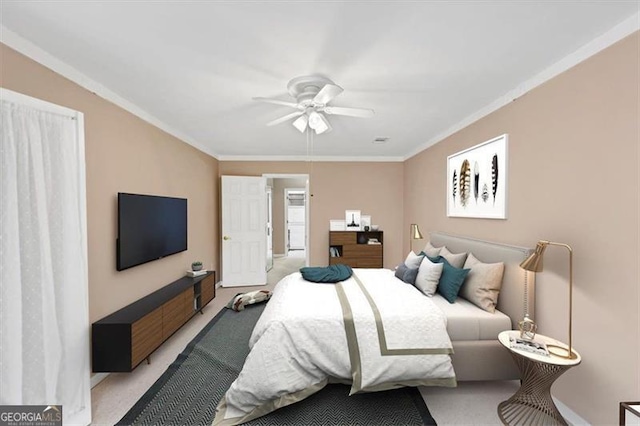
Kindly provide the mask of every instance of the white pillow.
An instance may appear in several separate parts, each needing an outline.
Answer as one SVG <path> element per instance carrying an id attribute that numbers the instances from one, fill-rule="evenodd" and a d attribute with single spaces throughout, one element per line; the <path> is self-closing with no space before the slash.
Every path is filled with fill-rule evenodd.
<path id="1" fill-rule="evenodd" d="M 428 241 L 423 250 L 427 255 L 428 256 L 434 258 L 440 255 L 440 253 L 443 247 L 436 248 L 429 242 Z"/>
<path id="2" fill-rule="evenodd" d="M 463 266 L 467 257 L 467 253 L 463 253 L 455 254 L 451 253 L 445 246 L 441 248 L 440 252 L 440 256 L 444 258 L 449 262 L 451 266 L 458 268 L 463 268 Z"/>
<path id="3" fill-rule="evenodd" d="M 416 254 L 412 251 L 408 254 L 408 255 L 404 262 L 405 265 L 410 269 L 418 269 L 424 257 Z"/>
<path id="4" fill-rule="evenodd" d="M 439 280 L 443 271 L 444 263 L 433 263 L 428 258 L 424 258 L 419 268 L 414 285 L 423 293 L 427 296 L 431 297 L 435 294 Z"/>

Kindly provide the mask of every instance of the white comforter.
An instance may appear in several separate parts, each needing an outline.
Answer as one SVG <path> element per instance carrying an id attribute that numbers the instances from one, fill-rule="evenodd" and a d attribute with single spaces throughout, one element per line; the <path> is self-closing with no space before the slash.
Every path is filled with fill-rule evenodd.
<path id="1" fill-rule="evenodd" d="M 242 423 L 305 398 L 321 389 L 331 379 L 352 383 L 351 393 L 396 388 L 401 386 L 424 385 L 456 386 L 455 377 L 449 354 L 453 352 L 451 342 L 446 332 L 446 318 L 430 299 L 422 295 L 418 290 L 394 277 L 393 271 L 381 269 L 354 269 L 354 275 L 349 280 L 336 284 L 318 284 L 305 281 L 299 273 L 289 275 L 276 285 L 273 295 L 255 327 L 249 343 L 251 350 L 240 373 L 219 405 L 214 425 L 233 425 Z"/>

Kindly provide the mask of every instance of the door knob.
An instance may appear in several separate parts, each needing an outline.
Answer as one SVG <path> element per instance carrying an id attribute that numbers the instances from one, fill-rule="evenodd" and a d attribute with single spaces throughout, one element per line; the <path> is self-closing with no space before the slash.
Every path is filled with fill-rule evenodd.
<path id="1" fill-rule="evenodd" d="M 225 240 L 230 240 L 231 238 L 227 236 L 225 236 L 224 235 L 223 240 L 227 241 Z"/>

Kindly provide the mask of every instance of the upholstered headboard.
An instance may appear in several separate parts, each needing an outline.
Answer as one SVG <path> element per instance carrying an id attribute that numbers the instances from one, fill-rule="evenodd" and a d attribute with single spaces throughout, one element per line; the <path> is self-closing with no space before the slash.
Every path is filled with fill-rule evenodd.
<path id="1" fill-rule="evenodd" d="M 453 253 L 470 252 L 479 260 L 486 263 L 504 262 L 505 266 L 502 286 L 498 301 L 497 309 L 506 314 L 511 318 L 513 328 L 517 329 L 518 322 L 523 319 L 525 304 L 525 271 L 518 265 L 532 253 L 533 249 L 496 243 L 438 232 L 430 232 L 430 241 L 434 247 L 446 246 Z M 529 314 L 533 319 L 535 299 L 535 274 L 529 273 L 527 277 L 527 302 Z"/>

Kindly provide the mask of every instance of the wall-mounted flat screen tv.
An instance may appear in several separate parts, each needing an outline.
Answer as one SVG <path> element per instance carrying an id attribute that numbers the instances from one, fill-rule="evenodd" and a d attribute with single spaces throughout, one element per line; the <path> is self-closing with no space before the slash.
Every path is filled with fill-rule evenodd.
<path id="1" fill-rule="evenodd" d="M 119 271 L 187 250 L 187 199 L 124 193 L 118 193 L 118 234 L 116 256 L 116 269 Z"/>

